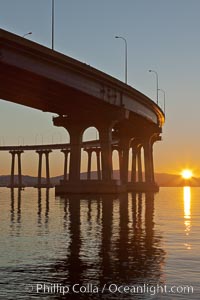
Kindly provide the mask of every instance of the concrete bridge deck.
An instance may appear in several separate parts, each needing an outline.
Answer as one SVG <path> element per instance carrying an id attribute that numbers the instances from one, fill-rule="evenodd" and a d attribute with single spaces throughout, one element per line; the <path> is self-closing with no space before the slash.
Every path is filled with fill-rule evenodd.
<path id="1" fill-rule="evenodd" d="M 57 144 L 51 144 L 25 145 L 14 145 L 0 146 L 0 151 L 27 151 L 46 150 L 55 150 L 70 149 L 70 143 L 59 143 Z M 82 143 L 82 147 L 85 148 L 99 147 L 100 145 L 100 141 L 96 140 L 92 140 L 94 141 L 87 141 Z M 117 142 L 118 141 L 113 141 L 113 144 L 116 144 Z"/>
<path id="2" fill-rule="evenodd" d="M 162 126 L 164 120 L 164 116 L 162 110 L 152 100 L 133 88 L 110 76 L 98 70 L 67 56 L 52 50 L 4 30 L 0 29 L 0 66 L 1 70 L 0 77 L 1 82 L 0 89 L 0 97 L 3 99 L 45 111 L 61 114 L 76 112 L 78 110 L 88 112 L 95 112 L 98 104 L 98 113 L 101 111 L 105 113 L 111 111 L 115 108 L 122 108 L 148 119 L 153 122 Z"/>

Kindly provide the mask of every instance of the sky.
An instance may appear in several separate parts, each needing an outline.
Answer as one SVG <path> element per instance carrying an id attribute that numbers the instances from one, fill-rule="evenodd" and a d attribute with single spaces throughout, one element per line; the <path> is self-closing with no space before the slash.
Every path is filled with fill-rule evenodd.
<path id="1" fill-rule="evenodd" d="M 88 64 L 124 82 L 124 45 L 122 40 L 115 39 L 116 35 L 126 38 L 128 46 L 128 84 L 154 100 L 156 96 L 156 82 L 154 74 L 148 72 L 149 69 L 156 70 L 159 77 L 159 88 L 165 90 L 166 96 L 166 121 L 163 128 L 162 141 L 154 144 L 154 156 L 155 172 L 179 174 L 183 168 L 189 168 L 193 170 L 195 176 L 200 176 L 200 120 L 199 116 L 200 108 L 200 86 L 199 82 L 200 64 L 200 38 L 199 34 L 200 22 L 200 0 L 77 0 L 55 0 L 55 50 Z M 26 107 L 0 100 L 0 143 L 10 145 L 59 142 L 68 142 L 69 138 L 65 129 L 54 127 L 52 123 L 52 114 L 42 112 Z M 27 38 L 47 47 L 51 47 L 51 0 L 0 0 L 0 27 L 6 30 L 21 36 L 28 32 L 33 32 Z M 37 155 L 32 153 L 24 153 L 23 158 L 23 174 L 37 174 Z M 51 158 L 51 175 L 59 175 L 62 171 L 62 153 L 52 153 Z M 10 170 L 10 155 L 6 153 L 0 153 L 0 174 L 8 174 Z M 163 109 L 163 94 L 159 93 L 159 104 Z M 89 136 L 95 137 L 95 133 L 91 131 Z"/>

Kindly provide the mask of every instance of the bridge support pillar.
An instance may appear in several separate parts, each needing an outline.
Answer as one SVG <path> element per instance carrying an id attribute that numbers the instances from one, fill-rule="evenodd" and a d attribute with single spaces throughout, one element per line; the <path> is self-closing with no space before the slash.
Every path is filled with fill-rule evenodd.
<path id="1" fill-rule="evenodd" d="M 149 135 L 134 139 L 132 145 L 132 164 L 131 181 L 132 182 L 128 183 L 128 187 L 129 191 L 133 191 L 142 192 L 146 191 L 151 192 L 155 192 L 159 190 L 159 189 L 155 182 L 154 177 L 153 154 L 153 144 L 155 141 L 160 139 L 159 134 L 155 134 L 150 132 Z M 143 148 L 144 160 L 144 177 L 143 179 L 142 158 L 141 151 Z M 136 165 L 137 166 L 137 173 L 136 171 Z M 138 173 L 138 176 L 135 174 Z"/>
<path id="2" fill-rule="evenodd" d="M 155 183 L 154 168 L 153 152 L 153 141 L 151 141 L 150 146 L 150 155 L 151 169 L 152 182 Z"/>
<path id="3" fill-rule="evenodd" d="M 88 160 L 87 175 L 87 180 L 91 180 L 91 166 L 92 158 L 92 154 L 94 151 L 96 155 L 97 171 L 97 180 L 101 180 L 101 164 L 100 157 L 101 149 L 99 148 L 85 148 L 87 149 L 83 149 L 87 152 L 88 156 Z"/>
<path id="4" fill-rule="evenodd" d="M 107 181 L 111 181 L 113 172 L 112 169 L 112 148 L 111 144 L 112 140 L 112 134 L 111 136 L 112 130 L 112 126 L 106 126 L 104 127 L 99 129 L 100 141 L 101 149 L 102 167 L 102 180 Z"/>
<path id="5" fill-rule="evenodd" d="M 38 187 L 41 187 L 41 183 L 42 171 L 42 158 L 43 152 L 41 151 L 36 151 L 36 154 L 37 152 L 39 156 L 38 169 Z"/>
<path id="6" fill-rule="evenodd" d="M 15 187 L 19 187 L 20 189 L 23 185 L 22 184 L 22 179 L 21 162 L 21 154 L 24 152 L 21 150 L 12 150 L 8 152 L 11 153 L 12 157 L 11 166 L 11 170 L 10 185 L 8 187 L 14 188 Z M 15 155 L 17 155 L 18 159 L 18 180 L 16 184 L 14 180 L 15 164 Z"/>
<path id="7" fill-rule="evenodd" d="M 100 180 L 101 180 L 101 166 L 100 157 L 101 149 L 100 148 L 96 148 L 95 150 L 96 154 L 97 164 L 97 179 Z"/>
<path id="8" fill-rule="evenodd" d="M 154 182 L 153 173 L 153 161 L 152 146 L 151 142 L 149 138 L 146 138 L 144 142 L 144 156 L 145 174 L 145 181 L 148 185 L 149 184 Z"/>
<path id="9" fill-rule="evenodd" d="M 129 158 L 129 147 L 130 139 L 128 138 L 121 138 L 119 146 L 119 150 L 120 164 L 120 177 L 122 184 L 126 184 L 125 185 L 128 183 L 128 176 Z"/>
<path id="10" fill-rule="evenodd" d="M 67 177 L 68 163 L 68 157 L 70 153 L 70 150 L 66 149 L 62 149 L 61 152 L 64 153 L 64 171 L 63 180 L 66 181 L 67 181 Z"/>
<path id="11" fill-rule="evenodd" d="M 14 176 L 15 162 L 15 156 L 16 152 L 14 151 L 10 151 L 11 155 L 12 155 L 11 170 L 11 174 L 10 187 L 14 187 Z"/>
<path id="12" fill-rule="evenodd" d="M 50 179 L 49 162 L 49 153 L 53 151 L 50 150 L 39 150 L 35 152 L 38 153 L 39 157 L 38 168 L 38 182 L 36 186 L 34 186 L 38 188 L 47 187 L 47 188 L 51 187 Z M 46 182 L 44 185 L 42 182 L 42 160 L 43 154 L 45 154 L 46 162 Z"/>
<path id="13" fill-rule="evenodd" d="M 149 133 L 149 135 L 141 137 L 137 144 L 137 139 L 136 142 L 136 150 L 137 151 L 133 150 L 134 156 L 132 161 L 135 166 L 135 155 L 136 153 L 138 168 L 138 180 L 136 183 L 134 180 L 136 175 L 132 176 L 132 181 L 130 185 L 129 183 L 129 189 L 133 191 L 139 191 L 144 192 L 142 191 L 155 192 L 159 190 L 159 189 L 155 182 L 154 177 L 153 155 L 153 145 L 154 141 L 159 140 L 159 134 L 157 134 Z M 141 150 L 143 147 L 144 161 L 144 178 L 143 180 Z"/>
<path id="14" fill-rule="evenodd" d="M 49 188 L 50 185 L 50 177 L 49 162 L 49 154 L 51 151 L 52 150 L 47 150 L 46 152 L 45 150 L 46 164 L 46 183 Z"/>
<path id="15" fill-rule="evenodd" d="M 148 173 L 147 175 L 150 181 L 154 184 L 155 184 L 154 168 L 153 153 L 153 146 L 154 142 L 158 141 L 162 138 L 158 135 L 160 134 L 153 134 L 148 138 L 146 139 L 145 144 L 146 151 L 147 169 Z"/>
<path id="16" fill-rule="evenodd" d="M 93 149 L 91 148 L 90 150 L 89 148 L 84 150 L 87 152 L 88 158 L 87 173 L 87 180 L 90 180 L 91 178 L 91 165 L 92 155 Z"/>
<path id="17" fill-rule="evenodd" d="M 141 146 L 140 145 L 137 151 L 137 155 L 136 153 L 137 157 L 137 161 L 138 173 L 138 181 L 139 183 L 143 182 L 143 178 L 142 167 L 141 150 Z"/>
<path id="18" fill-rule="evenodd" d="M 22 179 L 21 164 L 21 155 L 23 152 L 24 151 L 19 151 L 17 152 L 18 160 L 18 184 L 20 188 L 22 185 Z"/>
<path id="19" fill-rule="evenodd" d="M 70 146 L 71 150 L 70 159 L 69 180 L 71 182 L 77 182 L 80 180 L 80 176 L 81 156 L 81 146 L 82 132 L 83 130 L 81 126 L 77 126 L 75 125 L 67 128 L 69 132 L 70 136 Z"/>
<path id="20" fill-rule="evenodd" d="M 132 146 L 132 158 L 131 173 L 131 182 L 134 183 L 136 182 L 136 160 L 137 146 Z"/>
<path id="21" fill-rule="evenodd" d="M 112 179 L 112 130 L 113 126 L 116 122 L 115 117 L 117 120 L 118 114 L 116 116 L 109 116 L 105 119 L 103 124 L 102 118 L 97 119 L 93 118 L 90 119 L 88 115 L 82 116 L 82 120 L 74 116 L 74 119 L 67 116 L 61 116 L 53 118 L 54 125 L 63 127 L 67 129 L 69 133 L 70 137 L 70 159 L 69 180 L 66 182 L 63 180 L 60 181 L 60 185 L 57 185 L 55 190 L 56 194 L 79 193 L 117 193 L 126 190 L 121 188 L 120 182 Z M 99 140 L 100 146 L 96 153 L 97 157 L 97 180 L 91 180 L 91 153 L 88 154 L 88 169 L 87 180 L 81 180 L 80 177 L 81 150 L 82 146 L 82 135 L 85 129 L 93 125 L 98 129 L 100 138 Z M 95 151 L 93 147 L 90 151 Z M 100 150 L 101 152 L 101 160 L 100 157 Z M 121 114 L 118 116 L 121 117 Z"/>

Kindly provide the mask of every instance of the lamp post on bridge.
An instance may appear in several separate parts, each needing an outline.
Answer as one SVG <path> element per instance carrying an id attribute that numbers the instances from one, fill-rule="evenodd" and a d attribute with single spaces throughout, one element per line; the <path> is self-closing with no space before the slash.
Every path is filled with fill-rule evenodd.
<path id="1" fill-rule="evenodd" d="M 35 145 L 37 145 L 37 139 L 39 135 L 37 133 L 35 136 Z"/>
<path id="2" fill-rule="evenodd" d="M 18 136 L 18 145 L 21 146 L 25 145 L 24 144 L 24 137 L 22 136 Z M 21 142 L 21 145 L 20 144 Z"/>
<path id="3" fill-rule="evenodd" d="M 153 70 L 149 70 L 149 72 L 151 72 L 155 74 L 156 76 L 156 88 L 157 102 L 157 106 L 158 104 L 158 89 L 159 91 L 158 84 L 158 73 L 157 72 Z"/>
<path id="4" fill-rule="evenodd" d="M 42 134 L 40 134 L 41 138 L 42 145 L 43 145 L 43 141 L 44 139 Z"/>
<path id="5" fill-rule="evenodd" d="M 164 107 L 163 108 L 165 114 L 165 107 L 166 101 L 165 103 L 166 95 L 166 94 L 164 90 L 162 89 L 157 89 L 163 93 L 163 98 L 164 96 L 163 100 L 164 98 Z"/>
<path id="6" fill-rule="evenodd" d="M 27 33 L 22 36 L 23 38 L 27 36 L 27 35 L 31 35 L 32 33 L 33 32 L 29 32 Z"/>
<path id="7" fill-rule="evenodd" d="M 4 136 L 0 136 L 0 145 L 3 146 L 5 145 L 5 141 Z"/>
<path id="8" fill-rule="evenodd" d="M 43 134 L 38 134 L 38 132 L 35 136 L 35 145 L 39 144 L 38 143 L 38 138 L 40 135 L 41 139 L 41 143 L 43 146 L 43 141 L 44 139 Z"/>
<path id="9" fill-rule="evenodd" d="M 52 50 L 54 50 L 54 11 L 55 13 L 54 9 L 55 5 L 54 4 L 54 0 L 52 0 Z"/>
<path id="10" fill-rule="evenodd" d="M 62 143 L 62 134 L 59 132 L 55 132 L 57 133 L 53 133 L 51 137 L 52 139 L 52 144 L 54 144 L 54 138 L 55 135 L 59 136 L 59 140 L 55 142 L 57 144 L 61 143 L 60 144 Z"/>
<path id="11" fill-rule="evenodd" d="M 127 59 L 128 61 L 127 55 L 128 57 L 127 52 L 127 41 L 124 37 L 120 36 L 115 36 L 115 38 L 120 39 L 122 39 L 124 41 L 125 45 L 125 82 L 127 85 L 127 70 L 128 72 L 127 67 Z"/>

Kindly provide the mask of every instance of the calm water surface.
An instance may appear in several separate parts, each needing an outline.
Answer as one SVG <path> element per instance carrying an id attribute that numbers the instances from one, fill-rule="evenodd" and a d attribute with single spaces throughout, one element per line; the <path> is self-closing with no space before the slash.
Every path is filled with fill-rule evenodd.
<path id="1" fill-rule="evenodd" d="M 30 187 L 22 191 L 0 188 L 0 299 L 164 299 L 200 299 L 200 274 L 200 237 L 199 233 L 200 225 L 200 188 L 161 188 L 159 194 L 129 194 L 118 197 L 110 196 L 73 196 L 62 198 L 54 196 L 54 189 L 39 191 Z M 134 293 L 130 289 L 139 285 L 146 288 L 146 293 Z M 166 286 L 168 293 L 155 293 L 153 289 Z M 193 293 L 182 292 L 182 288 L 187 285 L 193 287 Z M 61 293 L 64 286 L 69 287 L 69 293 L 62 297 Z M 169 289 L 173 286 L 177 286 L 180 292 L 172 293 Z M 120 287 L 120 291 L 125 288 L 127 292 L 114 292 L 115 287 Z M 80 284 L 75 287 L 76 293 L 72 291 L 74 284 Z M 46 287 L 38 293 L 36 288 Z M 78 292 L 83 285 L 83 292 Z M 52 290 L 47 294 L 47 288 Z"/>

